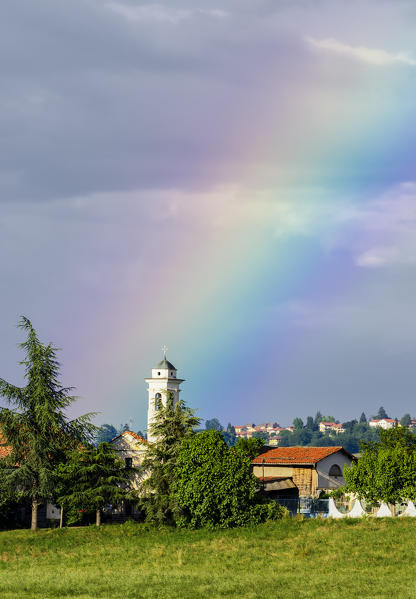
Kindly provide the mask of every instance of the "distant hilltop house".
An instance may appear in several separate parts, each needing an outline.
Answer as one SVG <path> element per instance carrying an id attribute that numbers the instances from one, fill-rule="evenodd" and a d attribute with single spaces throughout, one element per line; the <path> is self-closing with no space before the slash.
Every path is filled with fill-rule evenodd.
<path id="1" fill-rule="evenodd" d="M 294 428 L 293 426 L 285 427 L 281 427 L 278 423 L 275 422 L 271 423 L 266 423 L 255 425 L 256 424 L 236 425 L 234 427 L 237 438 L 251 438 L 255 432 L 261 432 L 269 434 L 269 439 L 273 440 L 278 438 L 280 432 L 284 430 L 288 430 L 293 432 Z"/>
<path id="2" fill-rule="evenodd" d="M 370 427 L 377 428 L 382 428 L 386 430 L 394 427 L 396 422 L 395 419 L 387 418 L 383 418 L 381 419 L 370 419 L 368 423 Z"/>
<path id="3" fill-rule="evenodd" d="M 320 422 L 319 426 L 319 430 L 321 433 L 330 432 L 337 434 L 343 433 L 346 431 L 343 427 L 342 423 L 328 422 Z"/>
<path id="4" fill-rule="evenodd" d="M 304 497 L 317 497 L 320 491 L 330 491 L 346 484 L 343 476 L 344 466 L 349 466 L 357 459 L 342 446 L 336 447 L 286 447 L 269 449 L 253 459 L 252 464 L 253 472 L 263 486 L 264 491 L 271 497 L 277 499 Z"/>

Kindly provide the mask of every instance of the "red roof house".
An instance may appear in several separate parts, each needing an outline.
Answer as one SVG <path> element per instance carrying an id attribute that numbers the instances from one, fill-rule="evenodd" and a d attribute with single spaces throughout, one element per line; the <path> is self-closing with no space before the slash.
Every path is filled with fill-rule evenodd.
<path id="1" fill-rule="evenodd" d="M 294 497 L 294 488 L 299 496 L 314 497 L 318 495 L 321 490 L 331 490 L 344 485 L 343 471 L 345 466 L 349 466 L 356 458 L 341 446 L 335 447 L 279 447 L 267 450 L 252 460 L 253 473 L 264 483 L 267 492 L 267 478 L 271 477 L 285 481 L 281 488 L 274 480 L 272 491 L 279 496 L 280 492 L 287 488 L 287 480 L 291 479 L 293 487 L 290 493 Z"/>

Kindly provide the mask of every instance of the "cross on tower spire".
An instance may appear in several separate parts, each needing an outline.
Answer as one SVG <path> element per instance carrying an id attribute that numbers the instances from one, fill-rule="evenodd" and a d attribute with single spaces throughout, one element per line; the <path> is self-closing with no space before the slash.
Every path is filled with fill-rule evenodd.
<path id="1" fill-rule="evenodd" d="M 164 357 L 166 360 L 166 353 L 168 349 L 168 348 L 165 344 L 162 348 L 162 350 L 164 353 Z"/>

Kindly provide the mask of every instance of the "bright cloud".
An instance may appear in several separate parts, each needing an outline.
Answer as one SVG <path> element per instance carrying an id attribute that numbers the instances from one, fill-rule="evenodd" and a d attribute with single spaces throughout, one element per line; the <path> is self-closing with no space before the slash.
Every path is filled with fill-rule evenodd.
<path id="1" fill-rule="evenodd" d="M 333 38 L 318 39 L 311 37 L 305 37 L 306 41 L 314 48 L 350 57 L 359 61 L 378 66 L 387 66 L 397 64 L 403 64 L 411 66 L 416 66 L 416 60 L 412 58 L 409 54 L 404 52 L 396 53 L 390 53 L 383 49 L 375 48 L 370 48 L 363 46 L 353 46 L 345 44 Z"/>

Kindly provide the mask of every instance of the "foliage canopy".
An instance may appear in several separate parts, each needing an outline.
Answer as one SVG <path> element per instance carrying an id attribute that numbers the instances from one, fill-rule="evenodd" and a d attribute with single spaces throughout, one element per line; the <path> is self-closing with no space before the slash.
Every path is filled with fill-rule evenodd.
<path id="1" fill-rule="evenodd" d="M 0 487 L 4 497 L 11 499 L 29 499 L 32 504 L 32 528 L 37 528 L 37 513 L 39 504 L 53 497 L 55 480 L 54 470 L 59 463 L 65 459 L 66 453 L 72 449 L 79 443 L 91 439 L 96 428 L 90 423 L 91 413 L 73 420 L 68 420 L 64 410 L 76 399 L 70 394 L 71 388 L 63 387 L 59 381 L 59 364 L 56 358 L 56 348 L 51 344 L 45 345 L 41 343 L 30 321 L 23 316 L 18 326 L 27 333 L 27 340 L 19 345 L 27 355 L 21 363 L 25 369 L 26 387 L 17 387 L 0 378 L 0 393 L 13 408 L 0 408 L 0 427 L 6 444 L 11 447 L 11 454 L 0 461 L 1 475 Z"/>
<path id="2" fill-rule="evenodd" d="M 58 504 L 68 510 L 68 523 L 73 523 L 78 520 L 80 511 L 96 510 L 96 524 L 101 525 L 101 510 L 108 504 L 118 504 L 122 501 L 135 498 L 130 483 L 134 468 L 127 468 L 109 443 L 102 442 L 98 447 L 90 446 L 77 449 L 71 452 L 69 460 L 59 465 L 56 472 L 58 488 Z"/>
<path id="3" fill-rule="evenodd" d="M 416 436 L 406 428 L 395 427 L 391 430 L 379 430 L 380 440 L 372 443 L 363 444 L 363 453 L 359 461 L 344 470 L 344 477 L 346 481 L 346 490 L 352 492 L 369 501 L 381 501 L 393 503 L 403 500 L 416 500 Z"/>
<path id="4" fill-rule="evenodd" d="M 217 527 L 226 528 L 260 522 L 265 520 L 279 517 L 282 511 L 274 501 L 267 501 L 258 494 L 258 481 L 251 471 L 251 459 L 246 451 L 228 447 L 219 431 L 212 429 L 184 439 L 180 447 L 175 468 L 173 489 L 176 505 L 176 522 L 179 527 L 199 528 L 203 527 L 212 528 Z"/>

